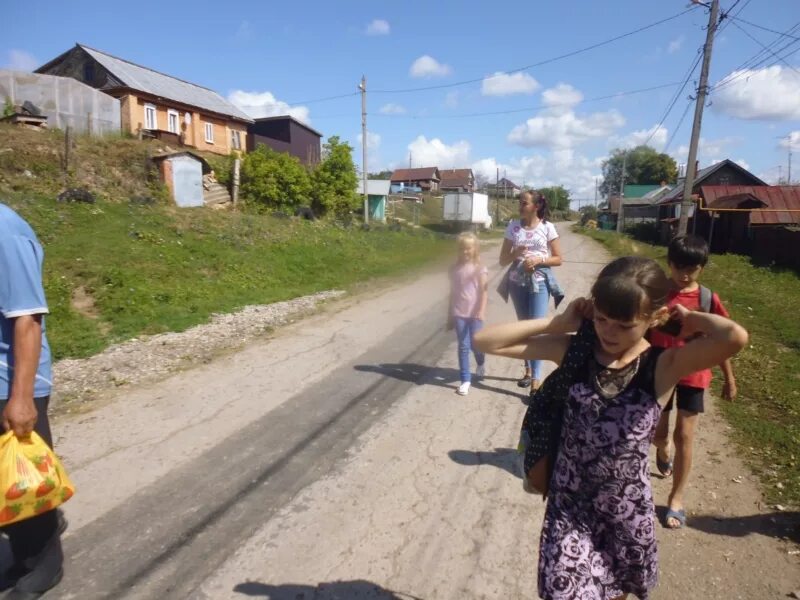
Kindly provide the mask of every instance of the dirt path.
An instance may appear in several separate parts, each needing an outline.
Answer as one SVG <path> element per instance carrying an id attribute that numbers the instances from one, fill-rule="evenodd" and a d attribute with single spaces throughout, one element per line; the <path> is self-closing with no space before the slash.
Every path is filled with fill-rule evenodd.
<path id="1" fill-rule="evenodd" d="M 57 444 L 80 491 L 66 508 L 71 524 L 66 541 L 70 562 L 65 584 L 48 598 L 196 598 L 345 599 L 349 598 L 500 599 L 535 598 L 536 551 L 544 504 L 523 492 L 513 469 L 513 450 L 525 405 L 513 381 L 520 371 L 517 362 L 490 358 L 487 380 L 464 398 L 454 395 L 457 375 L 453 334 L 443 332 L 445 281 L 435 273 L 408 284 L 341 304 L 339 312 L 330 311 L 282 329 L 275 337 L 152 386 L 131 390 L 86 416 L 63 418 L 56 423 Z M 781 599 L 800 586 L 800 559 L 789 544 L 778 539 L 791 518 L 760 506 L 756 485 L 726 441 L 725 426 L 712 407 L 701 423 L 694 485 L 688 497 L 689 527 L 679 532 L 660 530 L 661 578 L 655 600 L 695 598 Z M 570 297 L 584 293 L 606 255 L 597 244 L 561 228 L 567 263 L 557 273 Z M 512 310 L 492 292 L 489 310 L 491 322 L 513 319 Z M 664 482 L 654 481 L 658 505 L 666 499 Z M 485 256 L 492 265 L 497 248 Z"/>

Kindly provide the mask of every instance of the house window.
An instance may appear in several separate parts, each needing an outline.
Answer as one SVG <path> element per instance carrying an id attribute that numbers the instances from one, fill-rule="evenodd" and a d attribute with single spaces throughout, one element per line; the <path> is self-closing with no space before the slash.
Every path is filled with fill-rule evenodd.
<path id="1" fill-rule="evenodd" d="M 156 107 L 151 104 L 145 104 L 144 107 L 145 125 L 145 129 L 152 130 L 158 129 L 157 118 L 157 114 Z"/>
<path id="2" fill-rule="evenodd" d="M 168 128 L 169 132 L 177 134 L 179 133 L 179 114 L 177 111 L 170 109 L 168 112 Z"/>
<path id="3" fill-rule="evenodd" d="M 719 185 L 730 185 L 730 180 L 729 176 L 721 176 L 719 180 Z"/>
<path id="4" fill-rule="evenodd" d="M 214 144 L 214 127 L 212 123 L 205 123 L 205 141 L 210 144 Z"/>
<path id="5" fill-rule="evenodd" d="M 239 130 L 231 130 L 231 147 L 235 150 L 241 150 L 241 135 Z"/>

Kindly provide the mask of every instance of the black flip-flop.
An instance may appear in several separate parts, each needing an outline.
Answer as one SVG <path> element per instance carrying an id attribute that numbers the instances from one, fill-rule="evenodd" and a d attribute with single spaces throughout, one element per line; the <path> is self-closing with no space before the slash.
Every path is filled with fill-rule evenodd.
<path id="1" fill-rule="evenodd" d="M 531 386 L 532 378 L 531 376 L 527 375 L 524 376 L 524 377 L 517 381 L 517 383 L 518 387 L 523 388 L 527 388 Z"/>
<path id="2" fill-rule="evenodd" d="M 671 529 L 675 530 L 680 529 L 684 527 L 686 522 L 686 516 L 684 508 L 679 510 L 668 509 L 666 515 L 665 515 L 663 524 L 666 529 Z M 679 526 L 675 527 L 671 527 L 669 524 L 669 519 L 674 519 L 679 522 Z"/>

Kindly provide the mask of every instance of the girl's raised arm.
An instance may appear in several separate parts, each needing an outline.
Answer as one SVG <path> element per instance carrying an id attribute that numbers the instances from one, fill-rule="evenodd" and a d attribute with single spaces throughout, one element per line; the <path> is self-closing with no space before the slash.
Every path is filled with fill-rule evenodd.
<path id="1" fill-rule="evenodd" d="M 513 358 L 547 360 L 560 364 L 568 347 L 571 333 L 578 330 L 590 301 L 583 299 L 576 299 L 568 306 L 565 312 L 550 318 L 527 320 L 485 327 L 474 336 L 475 347 L 482 352 Z"/>
<path id="2" fill-rule="evenodd" d="M 673 310 L 672 316 L 682 322 L 681 337 L 689 337 L 696 334 L 702 335 L 679 348 L 672 348 L 664 352 L 657 368 L 656 375 L 657 394 L 666 393 L 683 378 L 693 373 L 718 365 L 738 352 L 748 343 L 748 332 L 732 320 L 714 314 L 688 310 L 679 304 Z"/>

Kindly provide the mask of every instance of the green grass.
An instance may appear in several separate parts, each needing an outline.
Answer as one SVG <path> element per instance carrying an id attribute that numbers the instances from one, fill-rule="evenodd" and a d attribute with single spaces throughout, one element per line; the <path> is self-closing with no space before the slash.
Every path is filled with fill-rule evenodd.
<path id="1" fill-rule="evenodd" d="M 412 232 L 338 227 L 327 223 L 200 209 L 183 210 L 159 205 L 141 206 L 124 203 L 59 204 L 50 198 L 13 194 L 4 200 L 31 222 L 45 248 L 45 287 L 51 311 L 47 330 L 56 358 L 90 356 L 113 343 L 140 335 L 181 330 L 206 321 L 212 313 L 229 312 L 246 305 L 271 303 L 327 289 L 346 289 L 371 278 L 397 274 L 434 260 L 451 249 L 452 242 L 423 230 Z M 76 290 L 84 291 L 91 304 L 78 309 L 73 300 Z"/>
<path id="2" fill-rule="evenodd" d="M 748 329 L 751 343 L 733 359 L 740 397 L 735 403 L 720 402 L 723 413 L 732 426 L 736 443 L 762 480 L 769 501 L 795 507 L 800 505 L 800 322 L 796 310 L 800 296 L 800 277 L 793 271 L 753 266 L 747 257 L 736 255 L 713 255 L 700 281 L 718 293 L 734 319 Z M 575 228 L 605 245 L 614 256 L 637 254 L 656 258 L 666 265 L 666 248 L 647 244 L 610 232 Z M 716 376 L 714 382 L 718 387 L 721 382 L 721 376 Z"/>

